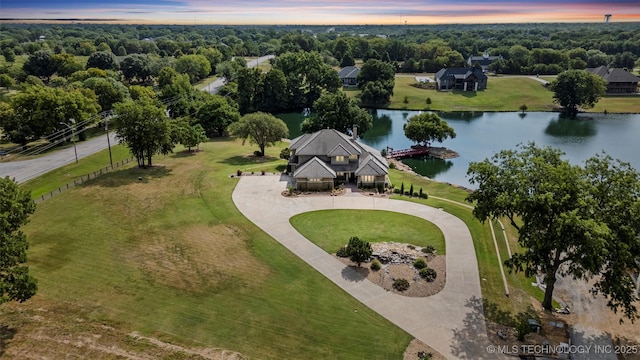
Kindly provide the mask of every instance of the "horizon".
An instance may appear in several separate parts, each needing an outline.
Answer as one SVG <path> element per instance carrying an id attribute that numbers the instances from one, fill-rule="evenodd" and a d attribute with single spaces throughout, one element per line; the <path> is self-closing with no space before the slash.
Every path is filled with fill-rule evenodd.
<path id="1" fill-rule="evenodd" d="M 329 26 L 334 25 L 433 25 L 458 24 L 578 23 L 605 23 L 605 14 L 612 14 L 610 22 L 640 22 L 640 7 L 636 0 L 620 0 L 604 3 L 593 0 L 539 0 L 532 4 L 528 1 L 484 0 L 409 0 L 403 3 L 402 8 L 381 0 L 336 1 L 280 0 L 266 3 L 254 0 L 225 1 L 218 3 L 202 0 L 116 0 L 108 1 L 86 0 L 82 3 L 67 0 L 55 1 L 34 0 L 30 1 L 4 0 L 0 3 L 1 23 L 69 23 L 159 25 L 252 25 L 256 26 L 299 25 Z"/>

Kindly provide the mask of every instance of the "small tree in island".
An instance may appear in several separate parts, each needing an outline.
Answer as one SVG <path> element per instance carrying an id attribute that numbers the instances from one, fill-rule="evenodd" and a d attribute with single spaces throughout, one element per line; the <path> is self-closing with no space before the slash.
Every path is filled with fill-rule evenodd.
<path id="1" fill-rule="evenodd" d="M 372 249 L 370 243 L 361 239 L 357 237 L 351 237 L 347 246 L 346 250 L 349 257 L 351 261 L 357 263 L 358 267 L 360 267 L 361 263 L 368 260 L 372 254 Z"/>
<path id="2" fill-rule="evenodd" d="M 407 122 L 403 127 L 405 135 L 407 138 L 419 144 L 421 143 L 427 146 L 434 141 L 441 142 L 448 138 L 455 138 L 456 136 L 454 129 L 449 126 L 447 122 L 441 119 L 437 114 L 429 113 L 423 113 L 409 118 Z"/>
<path id="3" fill-rule="evenodd" d="M 265 152 L 265 148 L 284 138 L 288 137 L 289 133 L 286 125 L 283 121 L 268 113 L 256 112 L 257 113 L 246 114 L 237 122 L 232 123 L 228 128 L 228 132 L 234 136 L 243 139 L 243 143 L 248 138 L 250 142 L 258 145 L 260 149 L 260 155 L 263 156 Z"/>

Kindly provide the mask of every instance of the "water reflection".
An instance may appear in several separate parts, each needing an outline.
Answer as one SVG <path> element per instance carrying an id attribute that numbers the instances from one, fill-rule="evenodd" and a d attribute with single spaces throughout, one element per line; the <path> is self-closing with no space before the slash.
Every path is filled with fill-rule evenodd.
<path id="1" fill-rule="evenodd" d="M 384 139 L 392 134 L 392 120 L 390 116 L 386 115 L 382 115 L 378 116 L 373 116 L 373 127 L 361 136 L 364 141 L 368 143 L 380 143 Z M 404 118 L 404 112 L 403 115 Z"/>
<path id="2" fill-rule="evenodd" d="M 422 158 L 411 158 L 403 159 L 402 162 L 409 166 L 417 173 L 428 177 L 432 179 L 436 179 L 441 175 L 445 173 L 453 166 L 453 162 L 450 160 L 445 160 L 432 158 L 428 157 Z"/>
<path id="3" fill-rule="evenodd" d="M 545 134 L 557 137 L 592 137 L 596 135 L 596 130 L 593 121 L 577 119 L 573 120 L 561 117 L 550 121 L 545 130 Z"/>

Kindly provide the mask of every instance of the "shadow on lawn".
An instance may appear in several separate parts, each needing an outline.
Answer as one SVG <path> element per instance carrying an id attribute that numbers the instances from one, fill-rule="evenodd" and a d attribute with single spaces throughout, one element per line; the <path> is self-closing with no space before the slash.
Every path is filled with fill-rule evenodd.
<path id="1" fill-rule="evenodd" d="M 279 160 L 279 158 L 272 156 L 262 156 L 260 157 L 252 155 L 248 155 L 242 156 L 238 155 L 223 159 L 218 162 L 222 163 L 235 166 L 246 165 L 252 165 L 265 163 Z"/>
<path id="2" fill-rule="evenodd" d="M 106 187 L 117 187 L 129 185 L 135 183 L 141 183 L 145 184 L 155 179 L 164 177 L 170 175 L 173 171 L 163 166 L 154 166 L 146 168 L 139 168 L 137 167 L 103 175 L 94 180 L 86 182 L 83 186 L 91 187 L 89 186 Z"/>

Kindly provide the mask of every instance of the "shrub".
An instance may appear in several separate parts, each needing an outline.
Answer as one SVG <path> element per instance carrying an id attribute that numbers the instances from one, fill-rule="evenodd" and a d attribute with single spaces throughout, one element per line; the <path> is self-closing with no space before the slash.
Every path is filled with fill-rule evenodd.
<path id="1" fill-rule="evenodd" d="M 398 291 L 404 291 L 408 289 L 410 285 L 408 281 L 406 279 L 400 278 L 399 279 L 395 279 L 392 287 Z"/>
<path id="2" fill-rule="evenodd" d="M 414 261 L 413 266 L 417 269 L 423 269 L 427 267 L 427 263 L 425 259 L 421 257 L 419 257 Z"/>
<path id="3" fill-rule="evenodd" d="M 287 187 L 288 191 L 288 195 L 290 196 L 293 195 L 294 189 L 294 187 L 290 185 L 290 186 Z"/>
<path id="4" fill-rule="evenodd" d="M 336 252 L 336 256 L 344 258 L 350 257 L 349 256 L 347 249 L 347 246 L 343 246 Z"/>
<path id="5" fill-rule="evenodd" d="M 265 175 L 265 170 L 261 170 L 261 175 Z"/>
<path id="6" fill-rule="evenodd" d="M 371 263 L 370 265 L 370 269 L 374 271 L 377 271 L 381 269 L 381 264 L 379 260 L 378 259 L 374 259 Z"/>
<path id="7" fill-rule="evenodd" d="M 394 194 L 400 194 L 401 192 L 401 190 L 397 188 L 394 188 L 393 191 Z"/>
<path id="8" fill-rule="evenodd" d="M 255 151 L 254 152 L 254 156 L 259 157 L 265 156 L 264 155 L 261 151 L 257 150 Z"/>
<path id="9" fill-rule="evenodd" d="M 367 261 L 371 257 L 372 253 L 372 249 L 370 243 L 361 239 L 357 237 L 351 237 L 347 246 L 347 252 L 351 261 L 357 263 L 358 268 L 362 262 Z"/>
<path id="10" fill-rule="evenodd" d="M 411 197 L 414 193 L 413 188 L 413 184 L 411 184 L 410 187 L 409 192 L 409 194 Z"/>
<path id="11" fill-rule="evenodd" d="M 389 168 L 392 169 L 396 169 L 396 164 L 392 162 L 392 163 L 389 164 Z"/>
<path id="12" fill-rule="evenodd" d="M 410 244 L 406 246 L 408 247 L 406 248 L 413 250 L 415 250 L 415 246 Z"/>
<path id="13" fill-rule="evenodd" d="M 426 267 L 424 268 L 423 268 L 419 271 L 419 275 L 428 282 L 431 282 L 435 280 L 437 276 L 437 272 L 434 269 Z"/>
<path id="14" fill-rule="evenodd" d="M 426 247 L 422 248 L 421 252 L 422 251 L 424 253 L 431 254 L 435 253 L 435 248 L 431 245 L 427 245 Z"/>
<path id="15" fill-rule="evenodd" d="M 411 193 L 408 191 L 404 191 L 404 195 L 409 196 L 410 196 Z"/>
<path id="16" fill-rule="evenodd" d="M 242 174 L 242 170 L 237 170 L 236 173 L 237 176 L 241 176 Z"/>
<path id="17" fill-rule="evenodd" d="M 419 194 L 419 197 L 424 199 L 428 199 L 428 194 L 426 192 L 422 192 L 424 193 Z"/>
<path id="18" fill-rule="evenodd" d="M 413 195 L 413 197 L 417 197 L 415 198 L 419 197 L 419 194 L 416 192 L 414 192 Z"/>
<path id="19" fill-rule="evenodd" d="M 379 183 L 378 185 L 377 183 L 377 189 L 379 193 L 384 193 L 384 184 Z"/>
<path id="20" fill-rule="evenodd" d="M 402 181 L 400 189 L 400 194 L 402 194 L 400 195 L 405 194 L 404 185 L 404 184 Z"/>

